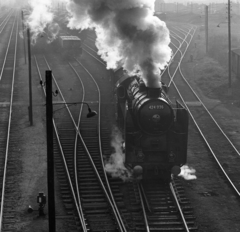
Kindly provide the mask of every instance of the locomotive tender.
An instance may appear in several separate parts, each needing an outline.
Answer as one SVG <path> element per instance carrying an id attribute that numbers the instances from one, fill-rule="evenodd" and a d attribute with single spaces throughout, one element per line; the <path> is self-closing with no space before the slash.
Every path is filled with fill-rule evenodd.
<path id="1" fill-rule="evenodd" d="M 142 80 L 136 77 L 123 76 L 116 84 L 116 112 L 118 126 L 122 132 L 124 141 L 123 146 L 123 150 L 125 154 L 125 166 L 132 170 L 134 178 L 146 180 L 149 179 L 161 179 L 170 182 L 172 174 L 178 175 L 180 172 L 180 167 L 187 163 L 187 157 L 188 123 L 188 114 L 186 109 L 176 100 L 176 106 L 172 107 L 166 93 L 168 88 L 164 85 L 160 88 L 152 88 L 146 87 Z"/>

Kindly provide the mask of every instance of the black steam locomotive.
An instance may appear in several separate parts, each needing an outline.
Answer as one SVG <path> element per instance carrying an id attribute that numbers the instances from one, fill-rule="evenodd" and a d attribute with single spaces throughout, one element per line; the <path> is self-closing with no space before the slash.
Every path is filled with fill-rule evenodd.
<path id="1" fill-rule="evenodd" d="M 188 114 L 185 108 L 177 101 L 173 108 L 166 94 L 168 88 L 164 85 L 160 88 L 148 88 L 138 77 L 130 77 L 124 76 L 116 83 L 116 102 L 117 122 L 119 127 L 122 132 L 124 141 L 123 146 L 123 150 L 125 154 L 125 166 L 132 170 L 134 178 L 146 180 L 149 179 L 161 179 L 170 181 L 172 174 L 178 175 L 180 172 L 180 167 L 186 163 L 187 157 L 188 123 Z"/>

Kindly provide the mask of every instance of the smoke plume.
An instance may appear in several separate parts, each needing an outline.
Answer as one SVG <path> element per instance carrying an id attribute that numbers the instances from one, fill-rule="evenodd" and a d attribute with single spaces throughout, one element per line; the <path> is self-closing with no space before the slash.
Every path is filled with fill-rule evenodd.
<path id="1" fill-rule="evenodd" d="M 25 22 L 30 29 L 30 30 L 32 34 L 32 43 L 35 43 L 37 39 L 38 35 L 44 33 L 44 29 L 47 28 L 48 25 L 52 23 L 54 16 L 52 5 L 52 1 L 50 0 L 32 0 L 30 1 L 29 2 L 30 12 L 25 17 Z"/>
<path id="2" fill-rule="evenodd" d="M 59 4 L 63 4 L 66 8 L 68 12 L 68 27 L 72 29 L 95 29 L 97 37 L 96 41 L 96 45 L 99 51 L 99 55 L 106 61 L 108 69 L 114 69 L 122 67 L 127 71 L 129 75 L 140 75 L 143 79 L 146 85 L 150 87 L 160 87 L 160 71 L 170 60 L 172 52 L 169 46 L 170 40 L 169 31 L 166 26 L 165 22 L 154 16 L 154 6 L 155 0 L 27 0 L 24 1 L 30 6 L 30 13 L 25 16 L 27 25 L 29 26 L 32 33 L 32 38 L 35 43 L 39 34 L 45 33 L 44 29 L 49 28 L 49 25 L 53 23 L 54 16 L 54 12 Z M 57 35 L 52 35 L 49 40 L 54 39 Z"/>
<path id="3" fill-rule="evenodd" d="M 99 55 L 106 61 L 108 69 L 115 69 L 121 66 L 127 71 L 129 75 L 135 75 L 139 72 L 147 86 L 152 87 L 159 87 L 160 69 L 163 69 L 170 59 L 171 55 L 171 50 L 169 46 L 170 41 L 169 32 L 165 23 L 158 18 L 154 16 L 154 6 L 155 0 L 72 0 L 68 0 L 67 8 L 70 13 L 69 22 L 68 26 L 73 29 L 95 29 L 97 37 L 96 44 L 99 50 Z"/>
<path id="4" fill-rule="evenodd" d="M 65 5 L 69 0 L 18 0 L 17 4 L 23 8 L 24 10 L 24 21 L 25 25 L 29 28 L 31 32 L 31 36 L 32 44 L 36 43 L 38 38 L 40 35 L 46 37 L 47 43 L 50 43 L 57 38 L 60 29 L 59 25 L 55 22 L 54 21 L 56 12 L 59 7 L 60 3 Z"/>
<path id="5" fill-rule="evenodd" d="M 196 174 L 195 176 L 196 170 L 192 168 L 187 165 L 183 165 L 181 168 L 181 171 L 179 175 L 178 176 L 182 177 L 187 180 L 190 180 L 197 179 Z"/>
<path id="6" fill-rule="evenodd" d="M 129 170 L 124 166 L 125 156 L 122 147 L 123 140 L 121 132 L 119 131 L 117 127 L 114 127 L 112 133 L 112 137 L 111 146 L 114 148 L 115 152 L 111 155 L 109 159 L 105 164 L 105 168 L 106 172 L 110 173 L 113 177 L 118 177 L 125 181 L 131 178 L 131 174 Z"/>

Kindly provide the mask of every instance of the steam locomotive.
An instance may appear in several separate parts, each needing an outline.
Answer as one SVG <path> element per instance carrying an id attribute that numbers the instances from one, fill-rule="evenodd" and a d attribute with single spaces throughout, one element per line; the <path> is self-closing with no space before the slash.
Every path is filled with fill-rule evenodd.
<path id="1" fill-rule="evenodd" d="M 116 84 L 116 112 L 117 124 L 123 135 L 124 142 L 122 148 L 125 154 L 125 166 L 132 171 L 134 177 L 138 179 L 148 180 L 149 179 L 161 179 L 170 182 L 172 174 L 178 175 L 180 172 L 180 167 L 186 163 L 187 159 L 188 122 L 188 114 L 186 109 L 177 100 L 174 108 L 167 96 L 167 88 L 163 83 L 161 88 L 152 88 L 146 87 L 143 81 L 136 77 L 123 76 Z"/>

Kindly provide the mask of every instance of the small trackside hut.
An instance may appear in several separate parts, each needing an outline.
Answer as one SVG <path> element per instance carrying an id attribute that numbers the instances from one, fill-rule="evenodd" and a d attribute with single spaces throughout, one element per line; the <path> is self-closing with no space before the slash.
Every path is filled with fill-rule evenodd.
<path id="1" fill-rule="evenodd" d="M 70 35 L 65 35 L 63 36 L 59 36 L 59 39 L 61 48 L 61 52 L 63 57 L 71 56 L 74 57 L 81 56 L 82 54 L 82 46 L 81 39 L 79 37 Z"/>

